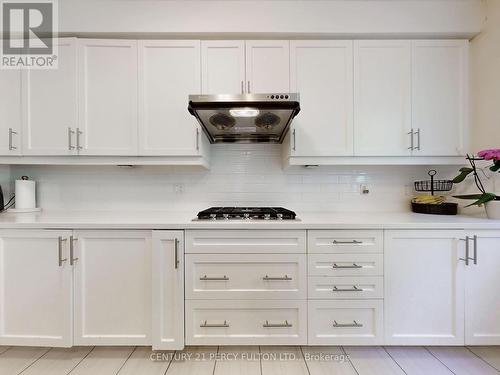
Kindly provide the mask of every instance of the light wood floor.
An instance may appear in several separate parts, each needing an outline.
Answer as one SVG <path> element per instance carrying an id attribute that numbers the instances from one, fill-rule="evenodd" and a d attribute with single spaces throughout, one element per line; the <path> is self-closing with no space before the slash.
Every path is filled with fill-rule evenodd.
<path id="1" fill-rule="evenodd" d="M 65 374 L 82 375 L 237 375 L 368 375 L 414 374 L 431 375 L 449 374 L 464 375 L 498 375 L 500 371 L 500 346 L 494 347 L 191 347 L 181 352 L 152 352 L 150 347 L 79 347 L 70 349 L 15 347 L 0 347 L 0 375 L 61 375 Z"/>

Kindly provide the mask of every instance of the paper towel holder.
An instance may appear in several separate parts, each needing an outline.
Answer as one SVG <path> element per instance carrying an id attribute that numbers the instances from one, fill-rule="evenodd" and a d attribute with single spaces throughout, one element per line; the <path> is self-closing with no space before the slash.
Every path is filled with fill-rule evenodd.
<path id="1" fill-rule="evenodd" d="M 29 213 L 40 212 L 41 210 L 41 208 L 33 207 L 31 208 L 10 208 L 9 207 L 8 212 L 15 213 Z M 21 180 L 25 181 L 29 180 L 29 177 L 27 176 L 23 176 L 22 175 Z"/>

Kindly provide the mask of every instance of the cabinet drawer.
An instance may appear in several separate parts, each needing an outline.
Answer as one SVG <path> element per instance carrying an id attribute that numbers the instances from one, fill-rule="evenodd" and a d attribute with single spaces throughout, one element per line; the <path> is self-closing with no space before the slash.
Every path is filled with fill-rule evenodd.
<path id="1" fill-rule="evenodd" d="M 303 345 L 307 343 L 307 309 L 305 301 L 259 301 L 242 300 L 237 302 L 224 300 L 202 301 L 187 300 L 186 305 L 186 345 Z"/>
<path id="2" fill-rule="evenodd" d="M 186 259 L 186 299 L 306 299 L 306 254 L 187 254 Z"/>
<path id="3" fill-rule="evenodd" d="M 312 254 L 308 256 L 308 274 L 312 276 L 383 276 L 383 254 Z"/>
<path id="4" fill-rule="evenodd" d="M 308 319 L 309 323 L 308 332 L 308 345 L 378 345 L 383 343 L 383 301 L 379 300 L 367 301 L 351 300 L 353 301 L 309 301 L 308 306 Z"/>
<path id="5" fill-rule="evenodd" d="M 308 232 L 308 253 L 383 253 L 383 231 L 377 230 L 312 230 Z"/>
<path id="6" fill-rule="evenodd" d="M 306 236 L 305 231 L 283 230 L 191 230 L 186 232 L 186 253 L 288 253 L 306 253 Z"/>
<path id="7" fill-rule="evenodd" d="M 308 298 L 313 299 L 376 299 L 383 298 L 383 277 L 332 277 L 316 276 L 308 278 Z"/>

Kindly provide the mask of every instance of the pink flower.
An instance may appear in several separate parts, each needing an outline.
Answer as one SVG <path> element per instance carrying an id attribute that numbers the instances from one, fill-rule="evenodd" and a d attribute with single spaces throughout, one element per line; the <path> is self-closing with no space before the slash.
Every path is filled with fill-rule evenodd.
<path id="1" fill-rule="evenodd" d="M 500 149 L 492 149 L 488 150 L 485 150 L 478 152 L 478 156 L 485 159 L 486 160 L 500 160 Z"/>

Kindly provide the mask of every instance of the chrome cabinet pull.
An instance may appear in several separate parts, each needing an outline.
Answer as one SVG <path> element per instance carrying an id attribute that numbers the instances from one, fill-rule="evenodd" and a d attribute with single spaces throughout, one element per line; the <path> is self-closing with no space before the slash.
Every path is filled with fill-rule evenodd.
<path id="1" fill-rule="evenodd" d="M 178 251 L 179 241 L 176 237 L 174 240 L 174 249 L 175 247 L 174 254 L 174 263 L 175 269 L 178 269 L 179 264 Z"/>
<path id="2" fill-rule="evenodd" d="M 251 92 L 250 85 L 250 81 L 247 81 L 247 93 L 250 94 Z"/>
<path id="3" fill-rule="evenodd" d="M 74 256 L 74 242 L 78 240 L 74 236 L 70 236 L 70 265 L 73 266 L 74 264 L 79 258 L 75 257 Z"/>
<path id="4" fill-rule="evenodd" d="M 294 128 L 292 133 L 293 141 L 293 148 L 292 146 L 293 151 L 296 151 L 296 131 Z"/>
<path id="5" fill-rule="evenodd" d="M 335 269 L 358 269 L 363 268 L 363 267 L 354 263 L 351 265 L 344 266 L 340 266 L 335 263 L 334 263 L 332 268 Z"/>
<path id="6" fill-rule="evenodd" d="M 283 277 L 270 277 L 267 275 L 263 277 L 264 282 L 265 281 L 290 281 L 293 279 L 287 275 L 286 275 Z"/>
<path id="7" fill-rule="evenodd" d="M 72 134 L 76 133 L 69 127 L 68 128 L 68 150 L 70 150 L 70 151 L 75 149 L 75 146 L 72 145 Z"/>
<path id="8" fill-rule="evenodd" d="M 58 239 L 58 266 L 62 268 L 63 262 L 67 261 L 67 258 L 62 258 L 63 248 L 63 242 L 64 242 L 68 239 L 61 237 L 63 236 L 59 236 Z"/>
<path id="9" fill-rule="evenodd" d="M 241 94 L 242 94 L 246 93 L 244 91 L 244 81 L 241 81 Z"/>
<path id="10" fill-rule="evenodd" d="M 466 235 L 465 239 L 461 239 L 459 240 L 465 241 L 465 258 L 459 258 L 459 260 L 464 261 L 466 266 L 470 265 L 469 264 L 469 260 L 472 259 L 469 257 L 470 249 L 469 243 L 470 237 Z"/>
<path id="11" fill-rule="evenodd" d="M 335 328 L 354 328 L 363 327 L 363 324 L 358 323 L 356 320 L 353 320 L 353 323 L 339 323 L 335 320 L 334 319 L 333 326 Z"/>
<path id="12" fill-rule="evenodd" d="M 474 265 L 477 265 L 477 260 L 478 236 L 476 235 L 474 235 L 473 240 L 474 245 L 473 254 L 473 259 Z"/>
<path id="13" fill-rule="evenodd" d="M 203 281 L 229 281 L 229 278 L 225 275 L 222 277 L 209 277 L 206 275 L 202 276 L 204 277 L 200 277 L 200 280 Z"/>
<path id="14" fill-rule="evenodd" d="M 11 128 L 9 128 L 9 150 L 12 151 L 17 149 L 17 147 L 13 145 L 13 135 L 17 135 L 18 133 Z"/>
<path id="15" fill-rule="evenodd" d="M 414 139 L 413 137 L 414 133 L 412 128 L 411 131 L 406 134 L 410 135 L 410 147 L 408 147 L 408 150 L 414 150 Z"/>
<path id="16" fill-rule="evenodd" d="M 294 326 L 286 320 L 285 319 L 284 323 L 276 323 L 278 324 L 270 323 L 267 319 L 266 321 L 263 325 L 264 328 L 290 328 Z"/>
<path id="17" fill-rule="evenodd" d="M 353 286 L 353 288 L 339 288 L 336 286 L 334 286 L 332 290 L 334 292 L 362 292 L 365 290 L 361 288 L 356 287 L 358 286 Z"/>
<path id="18" fill-rule="evenodd" d="M 83 148 L 80 144 L 80 135 L 84 134 L 83 133 L 79 128 L 76 128 L 76 148 L 77 150 L 81 150 Z"/>
<path id="19" fill-rule="evenodd" d="M 199 129 L 200 128 L 196 127 L 196 150 L 199 151 Z"/>
<path id="20" fill-rule="evenodd" d="M 419 127 L 415 133 L 417 136 L 417 146 L 414 148 L 419 151 L 421 150 L 420 146 L 421 140 L 421 131 Z"/>
<path id="21" fill-rule="evenodd" d="M 225 320 L 224 321 L 222 324 L 209 324 L 206 319 L 201 325 L 200 323 L 200 327 L 205 328 L 228 328 L 230 327 L 229 323 Z"/>
<path id="22" fill-rule="evenodd" d="M 350 241 L 341 241 L 333 240 L 333 244 L 335 245 L 340 244 L 363 244 L 363 241 L 354 240 Z"/>

